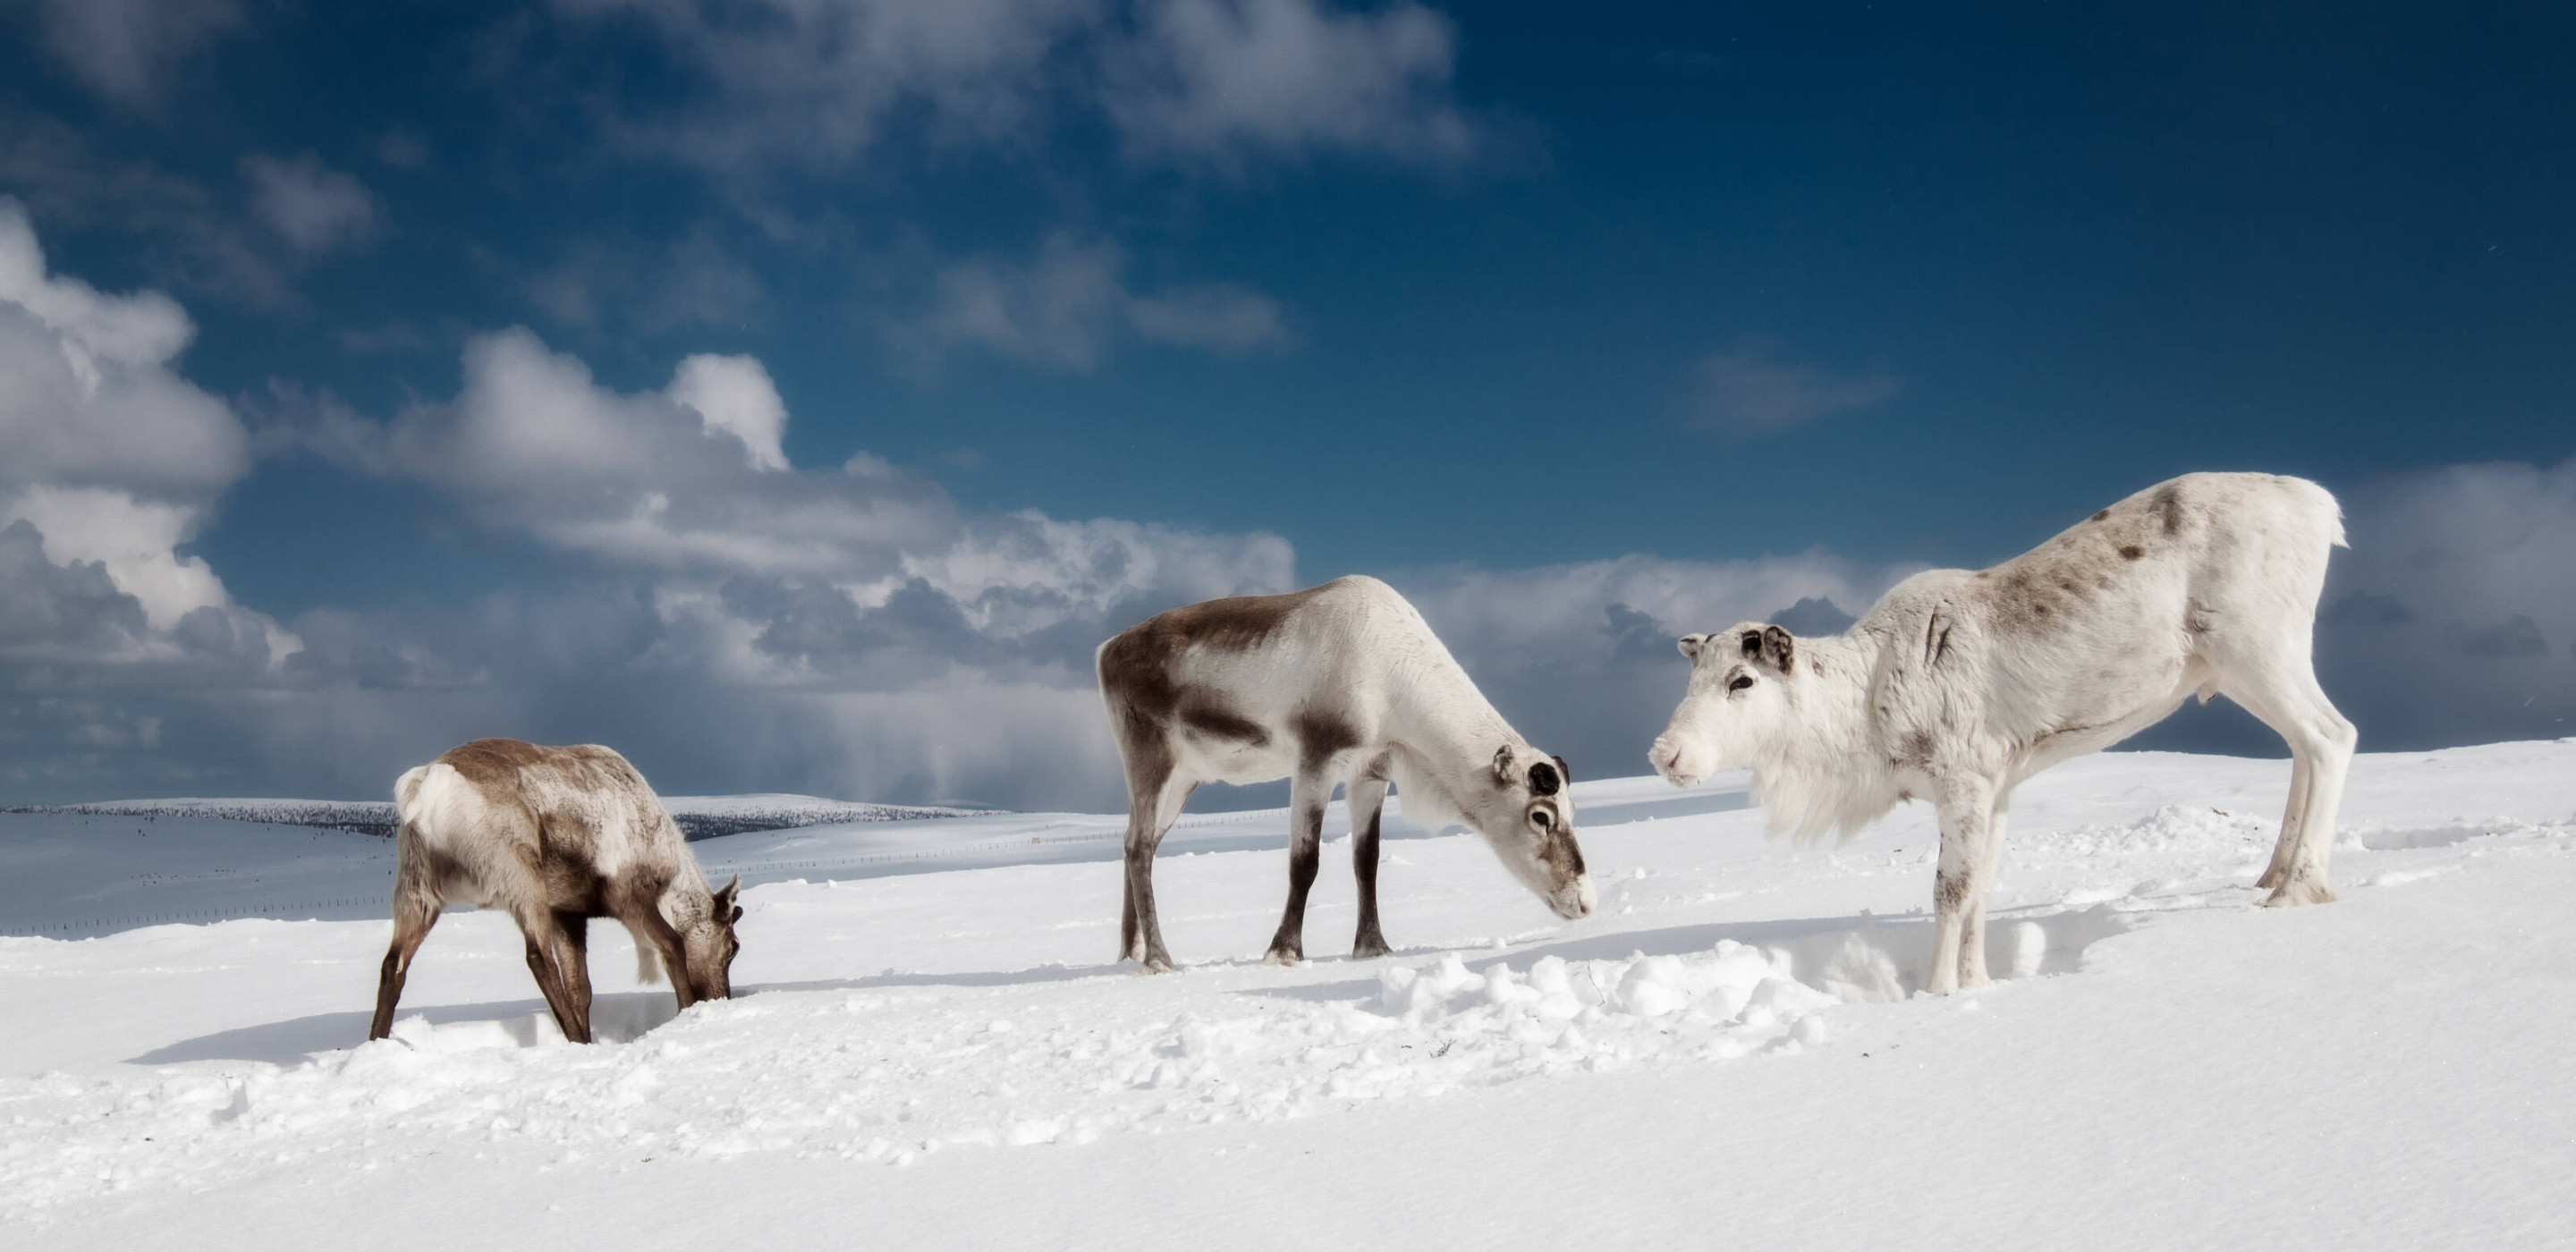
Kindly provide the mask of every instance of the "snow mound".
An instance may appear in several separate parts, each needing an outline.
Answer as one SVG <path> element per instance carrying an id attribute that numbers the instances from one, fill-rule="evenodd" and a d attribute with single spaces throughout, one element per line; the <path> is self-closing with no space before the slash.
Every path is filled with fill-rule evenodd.
<path id="1" fill-rule="evenodd" d="M 1032 1146 L 1187 1125 L 1272 1121 L 1576 1070 L 1608 1070 L 1660 1058 L 1721 1060 L 1821 1043 L 1834 994 L 1798 980 L 1792 954 L 1723 940 L 1708 952 L 1573 962 L 1551 954 L 1517 967 L 1500 959 L 1473 969 L 1457 955 L 1382 971 L 1374 981 L 1189 996 L 1190 1007 L 1172 1016 L 1104 1014 L 1103 996 L 1127 975 L 1073 979 L 1088 995 L 1033 995 L 1027 986 L 962 996 L 917 989 L 761 994 L 673 1014 L 663 996 L 602 997 L 595 1010 L 601 1044 L 568 1046 L 544 1013 L 436 1024 L 416 1015 L 398 1020 L 392 1039 L 319 1055 L 299 1065 L 179 1065 L 127 1079 L 0 1079 L 0 1218 L 25 1218 L 58 1204 L 136 1187 L 193 1192 L 296 1160 L 348 1159 L 373 1169 L 477 1143 L 537 1144 L 557 1163 L 622 1168 L 653 1158 L 722 1158 L 757 1152 L 902 1163 L 951 1145 Z"/>

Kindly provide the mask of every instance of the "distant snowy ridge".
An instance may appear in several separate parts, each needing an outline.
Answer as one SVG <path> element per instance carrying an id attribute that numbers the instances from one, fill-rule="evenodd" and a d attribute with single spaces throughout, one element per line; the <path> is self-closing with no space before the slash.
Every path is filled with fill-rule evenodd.
<path id="1" fill-rule="evenodd" d="M 739 796 L 665 797 L 665 804 L 687 839 L 693 841 L 737 834 L 829 824 L 924 820 L 978 815 L 991 810 L 846 802 L 791 794 L 763 794 Z M 4 808 L 9 813 L 201 818 L 320 828 L 391 838 L 397 819 L 393 803 L 289 799 L 166 798 Z"/>

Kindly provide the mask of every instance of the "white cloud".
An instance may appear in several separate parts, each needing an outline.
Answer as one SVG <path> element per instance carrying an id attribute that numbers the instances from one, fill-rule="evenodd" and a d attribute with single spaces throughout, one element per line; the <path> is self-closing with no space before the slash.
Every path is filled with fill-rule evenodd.
<path id="1" fill-rule="evenodd" d="M 134 238 L 136 259 L 158 284 L 262 311 L 290 309 L 298 302 L 288 283 L 289 265 L 277 255 L 284 246 L 198 182 L 164 171 L 148 160 L 128 160 L 104 155 L 89 136 L 54 119 L 0 108 L 0 185 L 14 188 L 39 217 L 50 223 L 122 232 Z"/>
<path id="2" fill-rule="evenodd" d="M 667 156 L 734 180 L 777 166 L 830 170 L 858 163 L 899 124 L 916 124 L 934 146 L 1024 147 L 1048 121 L 1057 101 L 1104 115 L 1136 159 L 1237 168 L 1250 158 L 1293 158 L 1316 152 L 1347 152 L 1429 163 L 1454 163 L 1476 152 L 1480 133 L 1449 98 L 1456 39 L 1446 18 L 1409 0 L 1358 13 L 1315 0 L 783 0 L 712 6 L 693 0 L 555 0 L 554 9 L 592 33 L 614 31 L 611 15 L 639 17 L 665 54 L 695 81 L 677 101 L 634 102 L 613 117 L 612 134 L 629 151 Z"/>
<path id="3" fill-rule="evenodd" d="M 754 357 L 699 354 L 683 359 L 666 394 L 699 414 L 712 435 L 720 431 L 742 442 L 749 466 L 760 471 L 779 471 L 789 468 L 781 444 L 788 413 L 765 367 Z"/>
<path id="4" fill-rule="evenodd" d="M 147 104 L 158 98 L 177 64 L 219 35 L 241 24 L 241 14 L 236 0 L 35 0 L 47 46 L 92 89 L 130 104 Z"/>
<path id="5" fill-rule="evenodd" d="M 554 352 L 524 328 L 475 337 L 464 350 L 464 387 L 452 403 L 415 405 L 392 424 L 380 454 L 342 448 L 352 462 L 380 464 L 447 489 L 484 525 L 524 531 L 550 545 L 618 561 L 665 567 L 866 577 L 893 570 L 899 552 L 942 543 L 953 527 L 953 509 L 938 488 L 860 456 L 837 470 L 788 471 L 777 443 L 787 417 L 764 371 L 750 358 L 691 357 L 665 390 L 628 394 L 599 386 L 579 358 Z"/>
<path id="6" fill-rule="evenodd" d="M 176 375 L 172 364 L 194 335 L 194 326 L 176 302 L 155 291 L 123 296 L 104 294 L 75 278 L 50 276 L 27 213 L 18 202 L 0 196 L 0 378 L 0 492 L 36 484 L 110 485 L 199 502 L 247 471 L 248 455 L 245 432 L 226 406 Z"/>
<path id="7" fill-rule="evenodd" d="M 96 563 L 104 569 L 119 590 L 137 599 L 152 630 L 171 631 L 190 611 L 205 607 L 225 608 L 231 601 L 219 579 L 202 558 L 179 556 L 174 549 L 190 536 L 200 517 L 193 507 L 143 501 L 125 492 L 98 488 L 65 488 L 39 485 L 0 499 L 0 526 L 24 520 L 41 535 L 45 557 L 61 565 Z"/>
<path id="8" fill-rule="evenodd" d="M 939 273 L 930 308 L 889 328 L 896 343 L 925 364 L 936 364 L 949 350 L 966 345 L 1014 359 L 1071 371 L 1091 370 L 1122 337 L 1222 351 L 1242 351 L 1285 343 L 1288 337 L 1278 303 L 1258 293 L 1226 284 L 1180 286 L 1137 292 L 1126 285 L 1124 249 L 1108 240 L 1081 241 L 1061 231 L 1047 238 L 1027 265 L 983 257 L 950 265 Z"/>
<path id="9" fill-rule="evenodd" d="M 1699 358 L 1689 368 L 1685 401 L 1690 425 L 1737 437 L 1750 437 L 1797 427 L 1838 413 L 1873 407 L 1893 399 L 1903 390 L 1901 379 L 1880 371 L 1844 376 L 1810 365 L 1780 360 L 1769 342 L 1749 340 Z"/>
<path id="10" fill-rule="evenodd" d="M 1112 52 L 1105 105 L 1132 151 L 1142 156 L 1210 160 L 1233 166 L 1248 156 L 1293 157 L 1312 151 L 1342 151 L 1437 163 L 1458 162 L 1476 151 L 1480 134 L 1448 96 L 1457 40 L 1447 18 L 1403 0 L 1372 12 L 1344 12 L 1313 0 L 1151 0 L 1139 6 L 1136 35 Z"/>
<path id="11" fill-rule="evenodd" d="M 158 292 L 108 295 L 75 278 L 50 275 L 23 205 L 0 197 L 0 522 L 28 596 L 50 606 L 23 619 L 64 624 L 72 604 L 83 621 L 124 623 L 116 632 L 79 631 L 102 661 L 167 660 L 214 646 L 230 655 L 255 646 L 261 658 L 293 650 L 293 641 L 265 619 L 239 610 L 204 560 L 177 552 L 201 524 L 215 497 L 249 469 L 248 434 L 227 406 L 178 376 L 175 360 L 193 336 L 193 326 L 178 304 Z"/>
<path id="12" fill-rule="evenodd" d="M 252 204 L 263 221 L 297 252 L 316 255 L 362 248 L 375 239 L 384 226 L 384 214 L 377 197 L 352 175 L 327 168 L 310 152 L 289 159 L 254 154 L 243 159 L 243 171 L 252 189 Z"/>
<path id="13" fill-rule="evenodd" d="M 638 110 L 617 120 L 618 141 L 635 150 L 662 153 L 720 174 L 737 174 L 772 162 L 818 168 L 846 166 L 875 145 L 895 113 L 917 109 L 938 132 L 987 141 L 1017 134 L 1046 88 L 1045 62 L 1059 42 L 1096 20 L 1095 0 L 750 0 L 722 11 L 694 0 L 555 0 L 556 11 L 580 20 L 625 13 L 643 19 L 672 60 L 697 76 L 699 90 L 683 108 Z"/>

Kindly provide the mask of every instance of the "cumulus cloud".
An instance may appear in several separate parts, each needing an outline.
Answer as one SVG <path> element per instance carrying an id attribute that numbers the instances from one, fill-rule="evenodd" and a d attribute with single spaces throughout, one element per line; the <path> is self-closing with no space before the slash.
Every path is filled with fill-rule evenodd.
<path id="1" fill-rule="evenodd" d="M 242 21 L 236 0 L 36 0 L 34 5 L 47 48 L 92 90 L 132 105 L 148 104 L 159 98 L 171 74 L 184 59 Z"/>
<path id="2" fill-rule="evenodd" d="M 787 416 L 785 406 L 764 366 L 754 357 L 699 354 L 682 360 L 666 393 L 672 400 L 698 413 L 711 435 L 719 430 L 743 443 L 748 465 L 759 472 L 780 471 L 789 468 L 781 446 Z"/>
<path id="3" fill-rule="evenodd" d="M 253 208 L 268 227 L 297 252 L 316 255 L 362 248 L 375 239 L 384 225 L 384 211 L 376 196 L 352 175 L 327 168 L 315 154 L 308 152 L 289 159 L 256 154 L 243 159 L 243 172 L 251 188 Z"/>
<path id="4" fill-rule="evenodd" d="M 332 428 L 343 458 L 444 488 L 477 521 L 498 529 L 522 531 L 553 547 L 613 560 L 674 569 L 714 569 L 872 577 L 895 569 L 903 552 L 941 546 L 956 527 L 953 507 L 936 487 L 862 454 L 833 470 L 788 471 L 779 444 L 786 412 L 766 372 L 750 357 L 687 358 L 664 390 L 628 394 L 600 386 L 579 358 L 551 350 L 529 330 L 514 329 L 473 338 L 463 353 L 463 388 L 452 402 L 412 405 L 370 442 L 341 427 Z"/>
<path id="5" fill-rule="evenodd" d="M 156 760 L 204 763 L 213 752 L 227 771 L 367 794 L 405 765 L 474 733 L 617 742 L 669 786 L 806 790 L 912 800 L 1111 804 L 1119 784 L 1093 686 L 1091 652 L 1106 634 L 1173 603 L 1290 587 L 1294 556 L 1275 535 L 1212 535 L 1127 521 L 965 512 L 929 481 L 862 454 L 837 467 L 797 468 L 781 452 L 790 413 L 754 357 L 684 357 L 665 388 L 621 392 L 523 329 L 472 339 L 457 396 L 374 421 L 330 400 L 280 389 L 263 442 L 315 452 L 352 470 L 428 483 L 471 522 L 557 551 L 579 572 L 570 586 L 497 590 L 469 604 L 378 614 L 318 610 L 292 623 L 302 649 L 277 667 L 292 689 L 228 716 L 187 704 L 162 707 Z M 368 715 L 400 724 L 315 731 Z"/>
<path id="6" fill-rule="evenodd" d="M 1894 399 L 1902 390 L 1902 380 L 1880 371 L 1844 376 L 1815 366 L 1780 359 L 1774 345 L 1762 340 L 1750 340 L 1696 359 L 1687 371 L 1684 401 L 1688 424 L 1735 438 L 1747 438 L 1798 427 L 1839 413 L 1874 407 Z"/>
<path id="7" fill-rule="evenodd" d="M 1109 54 L 1105 107 L 1133 153 L 1147 157 L 1206 160 L 1234 166 L 1249 157 L 1293 157 L 1316 151 L 1341 151 L 1432 163 L 1458 162 L 1475 152 L 1480 133 L 1450 98 L 1457 36 L 1445 16 L 1406 1 L 1368 12 L 1345 12 L 1312 0 L 1150 0 L 1138 6 L 1133 35 L 1115 44 Z"/>
<path id="8" fill-rule="evenodd" d="M 237 607 L 206 562 L 178 551 L 203 522 L 216 496 L 249 469 L 248 434 L 228 407 L 179 376 L 174 365 L 195 331 L 177 302 L 157 292 L 110 295 L 72 277 L 51 275 L 23 205 L 0 197 L 0 535 L 5 535 L 11 655 L 64 663 L 81 656 L 103 664 L 217 658 L 260 663 L 293 644 L 272 622 Z"/>
<path id="9" fill-rule="evenodd" d="M 1092 369 L 1117 341 L 1125 338 L 1220 351 L 1245 351 L 1284 343 L 1288 338 L 1279 304 L 1262 294 L 1227 284 L 1168 287 L 1140 293 L 1127 285 L 1125 252 L 1110 240 L 1083 241 L 1061 232 L 1050 236 L 1027 265 L 984 257 L 948 266 L 939 273 L 929 307 L 888 327 L 894 342 L 921 363 L 933 366 L 954 348 L 972 347 L 1017 360 L 1076 372 Z"/>

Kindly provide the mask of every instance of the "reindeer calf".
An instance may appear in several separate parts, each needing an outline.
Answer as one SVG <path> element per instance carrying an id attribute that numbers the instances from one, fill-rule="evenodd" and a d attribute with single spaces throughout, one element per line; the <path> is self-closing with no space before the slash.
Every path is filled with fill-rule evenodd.
<path id="1" fill-rule="evenodd" d="M 643 777 L 616 751 L 597 745 L 547 747 L 506 739 L 481 739 L 453 748 L 432 764 L 407 771 L 396 783 L 398 865 L 393 896 L 393 938 L 382 969 L 370 1040 L 387 1037 L 411 960 L 447 902 L 509 911 L 525 937 L 527 965 L 568 1041 L 591 1041 L 586 935 L 589 918 L 614 917 L 633 935 L 646 982 L 666 966 L 681 1010 L 700 999 L 729 999 L 739 876 L 720 891 L 711 891 L 683 836 Z"/>

